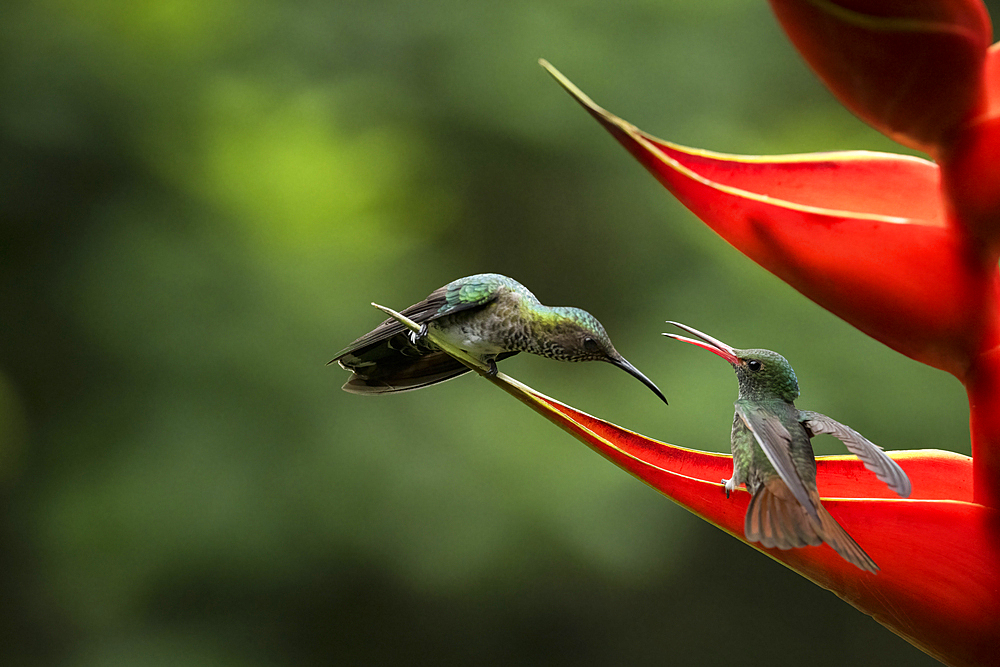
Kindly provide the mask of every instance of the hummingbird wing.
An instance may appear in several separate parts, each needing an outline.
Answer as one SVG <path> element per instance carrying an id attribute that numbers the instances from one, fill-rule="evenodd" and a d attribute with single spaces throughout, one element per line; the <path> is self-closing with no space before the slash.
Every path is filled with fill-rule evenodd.
<path id="1" fill-rule="evenodd" d="M 906 474 L 898 464 L 886 454 L 882 448 L 868 440 L 855 430 L 821 413 L 808 411 L 800 411 L 799 418 L 811 436 L 819 434 L 829 434 L 840 440 L 852 454 L 857 456 L 868 470 L 872 472 L 894 492 L 899 496 L 905 498 L 911 494 L 911 483 Z"/>
<path id="2" fill-rule="evenodd" d="M 448 291 L 450 286 L 445 286 L 434 291 L 425 299 L 403 310 L 401 314 L 419 324 L 425 324 L 446 315 L 483 306 L 497 298 L 497 291 L 493 289 L 492 293 L 483 294 L 477 299 L 470 298 L 463 300 L 456 294 L 449 299 Z M 389 339 L 400 334 L 410 334 L 409 330 L 394 318 L 388 318 L 371 331 L 357 339 L 336 355 L 330 363 L 338 361 L 346 355 L 360 351 Z"/>
<path id="3" fill-rule="evenodd" d="M 469 371 L 468 367 L 420 337 L 414 337 L 406 327 L 393 318 L 389 318 L 337 354 L 330 363 L 338 362 L 341 367 L 354 373 L 342 388 L 350 393 L 367 394 L 382 394 L 418 389 L 456 377 Z M 426 299 L 403 310 L 402 314 L 420 324 L 426 324 L 444 316 L 484 307 L 498 299 L 505 290 L 531 298 L 531 293 L 511 279 L 498 274 L 481 274 L 457 280 L 431 293 Z M 494 361 L 499 361 L 517 353 L 512 351 L 498 354 Z"/>
<path id="4" fill-rule="evenodd" d="M 748 402 L 737 401 L 735 405 L 737 414 L 751 432 L 767 458 L 797 500 L 818 524 L 820 520 L 818 510 L 797 470 L 791 455 L 792 436 L 779 417 L 773 412 Z"/>
<path id="5" fill-rule="evenodd" d="M 425 324 L 441 317 L 459 312 L 484 306 L 498 298 L 502 285 L 494 278 L 494 274 L 485 274 L 455 281 L 434 291 L 425 299 L 403 310 L 401 314 L 419 324 Z M 362 356 L 368 349 L 401 334 L 410 335 L 409 329 L 393 318 L 388 318 L 371 331 L 357 339 L 336 355 L 329 363 L 339 362 L 343 360 L 350 364 L 352 360 L 344 360 L 345 355 Z M 405 341 L 398 341 L 392 347 L 407 354 Z M 410 356 L 418 356 L 421 352 L 410 350 Z M 460 362 L 454 362 L 460 366 Z"/>

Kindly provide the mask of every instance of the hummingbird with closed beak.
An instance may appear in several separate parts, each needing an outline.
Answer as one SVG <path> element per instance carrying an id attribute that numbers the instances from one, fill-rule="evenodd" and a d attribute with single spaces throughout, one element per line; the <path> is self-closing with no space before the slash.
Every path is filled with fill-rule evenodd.
<path id="1" fill-rule="evenodd" d="M 666 403 L 666 399 L 656 385 L 618 353 L 600 322 L 588 312 L 577 308 L 545 306 L 525 287 L 511 278 L 498 274 L 487 273 L 460 278 L 434 291 L 427 298 L 400 312 L 421 326 L 421 333 L 413 333 L 395 319 L 388 319 L 341 351 L 331 362 L 353 373 L 342 389 L 352 393 L 374 395 L 421 389 L 459 376 L 471 370 L 432 343 L 426 333 L 433 331 L 434 335 L 476 357 L 494 376 L 497 372 L 496 362 L 524 352 L 562 361 L 605 361 L 625 371 L 643 383 Z"/>
<path id="2" fill-rule="evenodd" d="M 668 333 L 664 335 L 711 351 L 729 362 L 735 370 L 739 385 L 731 437 L 733 476 L 724 482 L 727 496 L 742 484 L 751 495 L 744 526 L 746 539 L 768 548 L 789 549 L 826 542 L 843 558 L 863 570 L 877 572 L 879 567 L 823 507 L 817 490 L 815 458 L 810 439 L 818 434 L 829 434 L 839 439 L 863 464 L 900 497 L 908 497 L 912 486 L 905 472 L 879 447 L 851 428 L 817 412 L 798 410 L 794 404 L 799 395 L 798 379 L 788 361 L 778 353 L 762 349 L 736 349 L 687 325 L 667 321 L 698 339 Z"/>

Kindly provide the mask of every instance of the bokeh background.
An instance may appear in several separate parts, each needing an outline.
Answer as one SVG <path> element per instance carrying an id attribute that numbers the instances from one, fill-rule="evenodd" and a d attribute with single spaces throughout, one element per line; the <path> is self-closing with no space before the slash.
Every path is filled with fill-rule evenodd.
<path id="1" fill-rule="evenodd" d="M 689 145 L 744 154 L 854 149 L 901 150 L 841 109 L 789 46 L 765 4 L 749 0 L 504 2 L 375 0 L 11 0 L 0 5 L 0 661 L 10 665 L 520 665 L 937 664 L 860 612 L 669 502 L 479 378 L 468 376 L 426 391 L 369 399 L 340 392 L 346 374 L 326 361 L 382 318 L 368 302 L 403 308 L 456 277 L 490 270 L 512 275 L 550 304 L 583 306 L 601 319 L 621 352 L 665 390 L 669 409 L 629 376 L 605 364 L 562 364 L 524 355 L 503 363 L 503 371 L 581 409 L 682 446 L 726 452 L 736 382 L 721 359 L 661 337 L 665 319 L 682 320 L 739 347 L 774 347 L 792 360 L 802 385 L 801 405 L 843 419 L 888 449 L 939 448 L 969 453 L 965 396 L 958 382 L 882 347 L 810 302 L 729 247 L 682 208 L 551 80 L 535 61 L 545 56 L 604 106 L 653 133 Z M 829 438 L 815 441 L 819 453 L 841 452 Z"/>

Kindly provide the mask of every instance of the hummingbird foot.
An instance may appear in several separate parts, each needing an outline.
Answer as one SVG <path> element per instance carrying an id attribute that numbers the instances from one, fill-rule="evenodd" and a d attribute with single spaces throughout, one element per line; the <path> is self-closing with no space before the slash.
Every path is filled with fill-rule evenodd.
<path id="1" fill-rule="evenodd" d="M 731 497 L 730 496 L 731 492 L 735 490 L 737 486 L 734 475 L 734 478 L 720 480 L 724 483 L 724 489 L 727 499 Z"/>
<path id="2" fill-rule="evenodd" d="M 415 332 L 411 331 L 409 335 L 410 340 L 411 344 L 416 345 L 419 340 L 423 338 L 427 335 L 428 327 L 427 323 L 423 323 L 420 328 L 419 332 Z"/>
<path id="3" fill-rule="evenodd" d="M 488 374 L 492 377 L 496 377 L 498 373 L 498 368 L 495 359 L 491 358 L 484 360 L 487 366 L 487 370 Z"/>

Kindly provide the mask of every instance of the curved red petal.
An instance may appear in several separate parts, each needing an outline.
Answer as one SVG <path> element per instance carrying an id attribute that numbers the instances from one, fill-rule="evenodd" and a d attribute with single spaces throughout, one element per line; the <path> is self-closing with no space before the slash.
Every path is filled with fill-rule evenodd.
<path id="1" fill-rule="evenodd" d="M 884 486 L 853 457 L 822 457 L 817 459 L 820 488 L 826 507 L 882 569 L 875 575 L 861 571 L 825 545 L 785 551 L 755 547 L 855 606 L 923 650 L 951 665 L 983 665 L 994 659 L 1000 634 L 1000 512 L 970 502 L 972 467 L 971 458 L 946 452 L 892 452 L 913 481 L 914 495 L 908 500 L 868 497 L 830 498 L 837 490 L 855 494 L 869 490 L 885 496 Z M 742 526 L 750 495 L 740 490 L 727 499 L 721 479 L 732 474 L 732 457 L 686 449 L 658 442 L 596 418 L 521 386 L 531 397 L 524 401 L 605 457 L 697 515 L 745 542 Z"/>
<path id="2" fill-rule="evenodd" d="M 900 223 L 869 216 L 802 207 L 741 192 L 728 191 L 694 176 L 666 159 L 652 164 L 657 176 L 677 198 L 737 249 L 820 305 L 903 354 L 963 378 L 987 328 L 993 273 L 967 261 L 964 242 L 949 230 L 932 226 Z"/>
<path id="3" fill-rule="evenodd" d="M 936 154 L 938 147 L 946 144 L 952 130 L 976 111 L 982 100 L 981 75 L 985 53 L 991 42 L 991 26 L 987 11 L 979 0 L 771 0 L 772 8 L 794 45 L 822 80 L 846 107 L 877 129 L 902 143 Z"/>
<path id="4" fill-rule="evenodd" d="M 927 203 L 938 194 L 914 196 L 915 204 L 905 210 L 922 212 L 927 218 L 913 219 L 863 211 L 839 210 L 778 198 L 772 192 L 798 196 L 807 202 L 816 202 L 832 190 L 833 169 L 848 174 L 845 189 L 855 186 L 867 167 L 865 160 L 782 159 L 768 166 L 761 158 L 736 158 L 683 148 L 651 137 L 598 106 L 550 66 L 559 83 L 683 203 L 736 248 L 822 306 L 905 355 L 964 378 L 977 352 L 1000 345 L 1000 318 L 990 304 L 1000 302 L 1000 288 L 995 261 L 969 246 L 967 237 L 952 225 L 940 227 L 942 203 Z M 926 184 L 932 183 L 934 171 L 923 162 L 881 160 L 897 171 L 888 183 L 897 185 L 909 173 Z M 858 195 L 845 194 L 837 201 L 854 206 L 868 201 L 884 212 L 890 200 L 878 198 L 875 185 L 866 185 Z M 794 179 L 783 185 L 768 185 L 764 177 L 794 170 L 800 168 Z M 805 186 L 811 174 L 819 174 L 816 191 Z M 740 185 L 760 187 L 763 193 L 742 189 Z M 834 165 L 828 169 L 816 169 L 819 164 Z"/>
<path id="5" fill-rule="evenodd" d="M 964 378 L 978 350 L 1000 345 L 1000 318 L 990 306 L 1000 295 L 995 262 L 971 251 L 965 236 L 950 225 L 941 226 L 943 204 L 933 201 L 938 191 L 913 196 L 914 203 L 902 209 L 927 216 L 917 219 L 886 215 L 892 195 L 878 195 L 878 178 L 860 186 L 860 175 L 872 175 L 870 160 L 783 158 L 770 164 L 759 158 L 736 158 L 687 149 L 651 137 L 601 108 L 557 72 L 549 68 L 561 85 L 688 208 L 739 250 L 825 308 L 905 355 Z M 898 186 L 910 194 L 914 191 L 900 184 L 909 174 L 925 185 L 933 185 L 935 170 L 924 161 L 878 159 L 874 162 L 891 166 L 887 187 Z M 874 205 L 877 212 L 831 209 L 810 204 L 827 198 L 854 207 L 864 203 Z M 848 175 L 843 188 L 859 187 L 859 194 L 832 195 L 835 171 Z M 795 176 L 774 186 L 767 179 L 781 173 Z M 779 198 L 775 193 L 799 197 L 805 203 Z M 819 184 L 813 191 L 806 184 L 815 177 Z M 760 188 L 755 192 L 740 186 Z"/>

